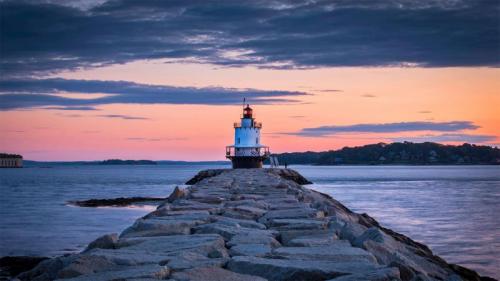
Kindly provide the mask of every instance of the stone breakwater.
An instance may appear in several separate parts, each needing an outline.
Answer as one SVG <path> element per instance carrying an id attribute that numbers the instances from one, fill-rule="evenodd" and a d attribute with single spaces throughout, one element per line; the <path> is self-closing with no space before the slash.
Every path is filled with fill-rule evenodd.
<path id="1" fill-rule="evenodd" d="M 295 171 L 279 169 L 242 169 L 238 170 L 204 170 L 188 182 L 191 186 L 185 189 L 178 188 L 154 211 L 140 219 L 120 234 L 109 234 L 96 239 L 81 253 L 43 261 L 33 269 L 16 276 L 21 280 L 98 280 L 131 281 L 167 279 L 180 281 L 251 280 L 338 280 L 485 280 L 472 271 L 456 265 L 451 265 L 432 253 L 429 248 L 403 235 L 382 227 L 372 218 L 365 214 L 356 214 L 329 196 L 308 189 L 301 186 L 309 182 Z"/>

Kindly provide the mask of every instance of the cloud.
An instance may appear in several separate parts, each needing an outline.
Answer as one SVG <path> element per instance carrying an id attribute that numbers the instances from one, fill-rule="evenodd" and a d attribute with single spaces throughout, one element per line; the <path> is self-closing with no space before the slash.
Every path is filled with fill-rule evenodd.
<path id="1" fill-rule="evenodd" d="M 370 94 L 363 94 L 362 97 L 369 98 L 373 98 L 378 97 L 376 95 Z"/>
<path id="2" fill-rule="evenodd" d="M 150 142 L 167 141 L 181 141 L 189 139 L 187 138 L 182 137 L 174 138 L 153 138 L 135 137 L 128 137 L 130 138 L 126 138 L 126 140 L 135 141 L 146 142 Z"/>
<path id="3" fill-rule="evenodd" d="M 55 110 L 65 110 L 74 111 L 72 110 L 79 111 L 89 111 L 100 110 L 96 108 L 89 106 L 75 106 L 69 107 L 71 106 L 63 107 L 59 106 L 59 107 L 54 106 L 52 107 L 44 107 L 44 109 Z"/>
<path id="4" fill-rule="evenodd" d="M 79 110 L 92 108 L 99 105 L 114 104 L 197 104 L 220 105 L 229 105 L 240 104 L 244 97 L 256 104 L 265 104 L 297 102 L 290 97 L 299 97 L 307 94 L 303 92 L 277 91 L 270 91 L 251 89 L 242 89 L 214 87 L 206 88 L 162 86 L 136 83 L 125 81 L 75 80 L 55 78 L 57 79 L 28 79 L 0 80 L 0 110 L 7 110 L 38 107 L 61 108 Z M 81 94 L 87 94 L 88 98 L 81 97 Z M 64 96 L 56 94 L 64 92 Z M 79 94 L 72 97 L 71 94 Z"/>
<path id="5" fill-rule="evenodd" d="M 163 59 L 171 61 L 187 61 L 237 67 L 250 65 L 273 68 L 309 68 L 347 66 L 404 66 L 441 67 L 464 66 L 499 66 L 500 62 L 500 5 L 495 1 L 482 0 L 474 1 L 459 0 L 453 1 L 424 0 L 420 1 L 395 0 L 391 1 L 290 1 L 286 0 L 262 1 L 179 1 L 135 0 L 95 1 L 90 5 L 83 5 L 84 1 L 73 1 L 62 6 L 63 1 L 36 1 L 8 0 L 1 1 L 2 23 L 1 27 L 2 57 L 0 68 L 6 77 L 53 73 L 57 71 L 124 63 L 139 60 Z"/>
<path id="6" fill-rule="evenodd" d="M 116 114 L 108 114 L 104 115 L 98 115 L 98 117 L 110 118 L 114 118 L 128 120 L 149 120 L 149 118 L 143 117 L 139 117 L 126 115 Z"/>
<path id="7" fill-rule="evenodd" d="M 447 133 L 449 134 L 429 135 L 424 135 L 412 137 L 403 137 L 391 138 L 392 141 L 399 142 L 407 141 L 412 142 L 453 142 L 476 143 L 489 143 L 498 140 L 497 136 L 491 135 L 483 135 L 465 134 L 461 133 L 453 134 Z"/>
<path id="8" fill-rule="evenodd" d="M 468 129 L 473 130 L 480 127 L 469 121 L 432 122 L 416 121 L 414 122 L 384 123 L 364 124 L 358 124 L 339 126 L 324 126 L 308 128 L 304 128 L 297 132 L 285 133 L 287 134 L 311 137 L 319 137 L 347 133 L 395 133 L 404 132 L 427 131 L 454 132 Z"/>
<path id="9" fill-rule="evenodd" d="M 322 92 L 333 92 L 338 93 L 343 92 L 343 90 L 333 89 L 317 89 L 313 91 Z"/>
<path id="10" fill-rule="evenodd" d="M 418 113 L 423 114 L 428 114 L 432 113 L 432 111 L 426 110 L 421 110 L 423 111 L 419 111 Z"/>
<path id="11" fill-rule="evenodd" d="M 65 117 L 74 118 L 79 118 L 84 116 L 80 114 L 57 114 L 56 112 L 57 115 Z"/>

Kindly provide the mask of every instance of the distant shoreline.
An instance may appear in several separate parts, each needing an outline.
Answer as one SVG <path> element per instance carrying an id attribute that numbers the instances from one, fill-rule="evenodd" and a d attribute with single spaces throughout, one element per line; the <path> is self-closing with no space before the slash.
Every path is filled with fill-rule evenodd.
<path id="1" fill-rule="evenodd" d="M 356 147 L 345 147 L 339 150 L 295 152 L 276 153 L 280 166 L 289 165 L 336 166 L 467 166 L 500 165 L 500 148 L 488 146 L 463 143 L 462 145 L 447 145 L 429 142 L 423 143 L 399 142 L 387 144 L 383 143 L 372 144 Z M 109 160 L 83 161 L 42 161 L 24 160 L 25 166 L 95 165 L 230 165 L 230 161 L 221 160 L 211 161 L 187 161 L 165 160 L 137 160 L 107 159 Z"/>
<path id="2" fill-rule="evenodd" d="M 49 162 L 29 161 L 23 168 L 41 168 L 64 167 L 93 166 L 137 166 L 141 167 L 154 166 L 162 166 L 183 165 L 187 166 L 192 165 L 225 165 L 229 166 L 232 164 L 228 161 L 187 162 L 177 163 L 159 163 L 151 165 L 145 164 L 125 164 L 121 165 L 119 164 L 115 165 L 111 164 L 108 165 L 104 164 L 99 164 L 99 162 L 83 162 L 78 161 L 72 162 Z M 329 167 L 399 167 L 454 167 L 478 166 L 493 167 L 500 166 L 500 164 L 473 164 L 469 163 L 465 164 L 336 164 L 332 165 L 308 163 L 292 164 L 288 163 L 288 167 L 299 166 Z M 279 166 L 283 167 L 284 166 L 281 162 Z"/>
<path id="3" fill-rule="evenodd" d="M 230 165 L 230 161 L 192 161 L 194 162 L 186 161 L 177 161 L 161 160 L 157 161 L 151 160 L 122 160 L 123 163 L 106 163 L 107 160 L 103 161 L 44 161 L 24 160 L 25 167 L 36 167 L 59 166 L 153 166 L 176 165 Z"/>

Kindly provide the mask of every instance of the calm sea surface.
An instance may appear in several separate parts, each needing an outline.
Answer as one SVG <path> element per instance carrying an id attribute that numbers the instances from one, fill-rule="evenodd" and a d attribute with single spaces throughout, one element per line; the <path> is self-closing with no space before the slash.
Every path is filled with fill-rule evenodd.
<path id="1" fill-rule="evenodd" d="M 365 212 L 375 218 L 383 225 L 428 245 L 435 252 L 450 262 L 467 266 L 489 276 L 500 278 L 500 166 L 444 166 L 440 167 L 398 166 L 349 166 L 335 167 L 291 166 L 315 183 L 311 188 L 331 195 L 356 212 Z M 66 205 L 67 200 L 140 196 L 167 196 L 175 186 L 182 184 L 201 169 L 221 167 L 212 165 L 161 165 L 157 166 L 56 166 L 49 168 L 0 169 L 0 255 L 39 255 L 52 256 L 80 250 L 88 243 L 103 234 L 122 231 L 137 218 L 153 210 L 155 206 L 138 206 L 126 208 L 83 208 Z"/>

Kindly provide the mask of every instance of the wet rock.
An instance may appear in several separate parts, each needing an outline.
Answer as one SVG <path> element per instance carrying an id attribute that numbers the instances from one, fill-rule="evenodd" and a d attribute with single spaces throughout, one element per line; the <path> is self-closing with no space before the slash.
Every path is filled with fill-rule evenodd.
<path id="1" fill-rule="evenodd" d="M 270 207 L 269 204 L 266 203 L 262 201 L 257 201 L 253 199 L 245 199 L 243 200 L 229 201 L 224 203 L 224 207 L 228 207 L 245 206 L 253 207 L 265 210 L 269 208 Z"/>
<path id="2" fill-rule="evenodd" d="M 125 238 L 130 237 L 162 236 L 163 235 L 190 234 L 191 232 L 191 228 L 197 225 L 204 223 L 204 221 L 198 220 L 173 220 L 151 219 L 139 219 L 130 227 L 123 231 L 120 236 Z"/>
<path id="3" fill-rule="evenodd" d="M 96 248 L 107 249 L 111 249 L 115 248 L 115 244 L 117 243 L 118 239 L 118 234 L 114 233 L 110 234 L 107 234 L 100 237 L 95 240 L 88 245 L 85 251 Z"/>
<path id="4" fill-rule="evenodd" d="M 384 268 L 369 272 L 363 273 L 357 273 L 343 276 L 333 279 L 327 281 L 391 281 L 400 280 L 399 270 L 396 268 Z"/>
<path id="5" fill-rule="evenodd" d="M 181 272 L 174 273 L 172 277 L 179 281 L 219 281 L 223 280 L 240 281 L 265 281 L 266 279 L 256 276 L 254 276 L 232 272 L 227 270 L 215 267 L 206 267 L 202 268 L 198 268 Z"/>
<path id="6" fill-rule="evenodd" d="M 120 239 L 120 240 L 117 246 L 123 250 L 128 250 L 143 251 L 149 253 L 163 253 L 167 254 L 184 252 L 188 251 L 202 254 L 206 256 L 213 255 L 211 256 L 228 257 L 224 241 L 220 235 L 214 234 L 194 234 L 192 235 L 180 235 L 164 236 L 141 238 Z"/>
<path id="7" fill-rule="evenodd" d="M 270 235 L 274 236 L 278 234 L 278 232 L 269 230 L 264 230 L 234 226 L 230 226 L 225 224 L 219 223 L 213 223 L 209 224 L 205 224 L 199 226 L 194 229 L 195 233 L 199 234 L 208 233 L 212 233 L 221 235 L 226 240 L 231 240 L 232 237 L 239 234 L 263 235 Z"/>
<path id="8" fill-rule="evenodd" d="M 165 279 L 170 275 L 170 270 L 167 266 L 163 266 L 151 264 L 146 265 L 132 266 L 114 268 L 114 270 L 105 271 L 89 274 L 79 276 L 74 278 L 62 279 L 57 279 L 60 281 L 98 281 L 121 280 L 126 280 L 134 278 L 149 278 L 158 280 L 159 279 Z"/>
<path id="9" fill-rule="evenodd" d="M 365 231 L 359 236 L 353 240 L 352 244 L 357 247 L 362 247 L 365 242 L 369 240 L 374 241 L 378 243 L 384 243 L 387 239 L 384 237 L 386 236 L 380 229 L 375 227 L 371 227 Z"/>
<path id="10" fill-rule="evenodd" d="M 294 209 L 274 210 L 269 211 L 259 219 L 259 222 L 266 224 L 268 220 L 275 219 L 287 219 L 310 218 L 320 218 L 324 217 L 324 212 L 315 209 L 309 208 L 292 208 Z"/>
<path id="11" fill-rule="evenodd" d="M 178 235 L 134 238 L 121 238 L 116 245 L 117 249 L 93 249 L 85 253 L 86 255 L 101 256 L 118 265 L 127 265 L 129 266 L 147 264 L 158 264 L 173 257 L 182 253 L 194 253 L 212 258 L 225 258 L 229 256 L 225 247 L 224 241 L 221 236 L 212 234 Z"/>
<path id="12" fill-rule="evenodd" d="M 0 281 L 2 277 L 8 278 L 16 276 L 20 273 L 33 269 L 35 267 L 41 262 L 48 259 L 47 257 L 41 257 L 19 256 L 8 256 L 0 258 L 0 272 L 3 274 L 0 274 Z"/>
<path id="13" fill-rule="evenodd" d="M 174 190 L 169 196 L 167 199 L 167 202 L 173 202 L 178 199 L 184 198 L 186 194 L 185 190 L 180 188 L 177 185 Z"/>
<path id="14" fill-rule="evenodd" d="M 301 219 L 271 219 L 267 222 L 267 226 L 279 230 L 300 230 L 307 229 L 305 230 L 320 229 L 326 229 L 328 222 L 324 220 Z"/>
<path id="15" fill-rule="evenodd" d="M 176 255 L 170 257 L 160 262 L 160 265 L 168 265 L 168 267 L 175 271 L 183 270 L 192 268 L 205 267 L 221 267 L 225 265 L 229 259 L 225 257 L 213 258 L 197 253 L 191 252 L 183 252 Z"/>
<path id="16" fill-rule="evenodd" d="M 301 247 L 283 247 L 274 249 L 272 253 L 273 257 L 289 259 L 312 260 L 316 260 L 338 262 L 364 262 L 376 264 L 376 260 L 374 256 L 368 252 L 359 248 L 354 248 L 349 245 L 338 243 L 340 244 L 333 244 L 325 246 Z"/>
<path id="17" fill-rule="evenodd" d="M 96 256 L 82 255 L 73 261 L 68 265 L 58 272 L 57 277 L 62 279 L 75 277 L 81 275 L 88 274 L 86 275 L 111 269 L 117 265 L 106 258 L 100 256 Z"/>
<path id="18" fill-rule="evenodd" d="M 226 245 L 231 247 L 236 245 L 243 244 L 262 244 L 267 245 L 273 248 L 280 247 L 281 245 L 273 236 L 269 234 L 267 235 L 263 235 L 259 233 L 241 233 L 243 234 L 238 234 L 232 237 L 230 241 L 226 243 Z"/>
<path id="19" fill-rule="evenodd" d="M 225 170 L 205 170 L 201 171 L 191 179 L 186 182 L 187 185 L 193 185 L 205 179 L 216 176 L 222 173 Z"/>
<path id="20" fill-rule="evenodd" d="M 237 226 L 249 228 L 262 229 L 266 229 L 266 226 L 253 220 L 243 219 L 238 219 L 229 217 L 221 216 L 212 216 L 211 219 L 214 222 L 225 224 L 233 226 Z"/>
<path id="21" fill-rule="evenodd" d="M 186 210 L 176 211 L 170 210 L 170 208 L 165 207 L 161 207 L 143 217 L 143 218 L 148 219 L 146 218 L 161 217 L 175 216 L 184 215 L 197 215 L 207 217 L 210 215 L 210 212 L 205 210 Z"/>
<path id="22" fill-rule="evenodd" d="M 16 277 L 21 280 L 40 281 L 51 281 L 56 279 L 59 271 L 70 264 L 74 260 L 78 257 L 76 256 L 62 256 L 64 257 L 59 257 L 42 261 L 37 266 L 30 270 L 22 273 Z"/>
<path id="23" fill-rule="evenodd" d="M 280 240 L 283 245 L 289 245 L 291 240 L 298 238 L 313 237 L 326 237 L 324 236 L 336 237 L 336 235 L 334 231 L 328 229 L 322 230 L 315 230 L 300 229 L 296 230 L 282 230 L 278 233 L 280 233 Z"/>
<path id="24" fill-rule="evenodd" d="M 218 204 L 211 204 L 207 203 L 188 200 L 180 199 L 170 205 L 169 207 L 171 211 L 208 211 L 211 213 L 217 212 L 220 208 L 219 209 Z"/>
<path id="25" fill-rule="evenodd" d="M 339 244 L 345 246 L 350 246 L 350 242 L 349 242 L 345 240 L 338 240 L 334 234 L 330 234 L 326 235 L 308 236 L 303 236 L 295 238 L 289 241 L 286 245 L 292 247 L 302 247 L 323 246 L 335 245 Z"/>
<path id="26" fill-rule="evenodd" d="M 274 174 L 278 175 L 283 178 L 294 182 L 300 185 L 312 184 L 312 183 L 300 174 L 297 172 L 291 169 L 270 169 L 269 171 Z"/>
<path id="27" fill-rule="evenodd" d="M 252 219 L 256 219 L 260 217 L 266 213 L 268 211 L 266 210 L 254 207 L 248 206 L 243 206 L 245 205 L 241 206 L 238 206 L 230 208 L 232 210 L 247 216 L 248 217 Z"/>
<path id="28" fill-rule="evenodd" d="M 299 260 L 277 259 L 273 259 L 245 256 L 235 256 L 228 262 L 227 269 L 240 273 L 260 276 L 272 280 L 280 281 L 323 280 L 336 277 L 347 274 L 374 271 L 377 267 L 371 263 L 365 262 L 336 262 L 317 260 Z"/>
<path id="29" fill-rule="evenodd" d="M 367 229 L 365 226 L 349 222 L 348 221 L 340 231 L 339 236 L 340 240 L 341 239 L 349 240 L 351 243 L 355 243 L 356 239 L 362 235 L 366 230 Z"/>
<path id="30" fill-rule="evenodd" d="M 262 257 L 268 255 L 272 252 L 272 247 L 268 244 L 254 244 L 247 243 L 243 244 L 237 244 L 231 247 L 228 253 L 232 256 L 255 256 Z"/>

